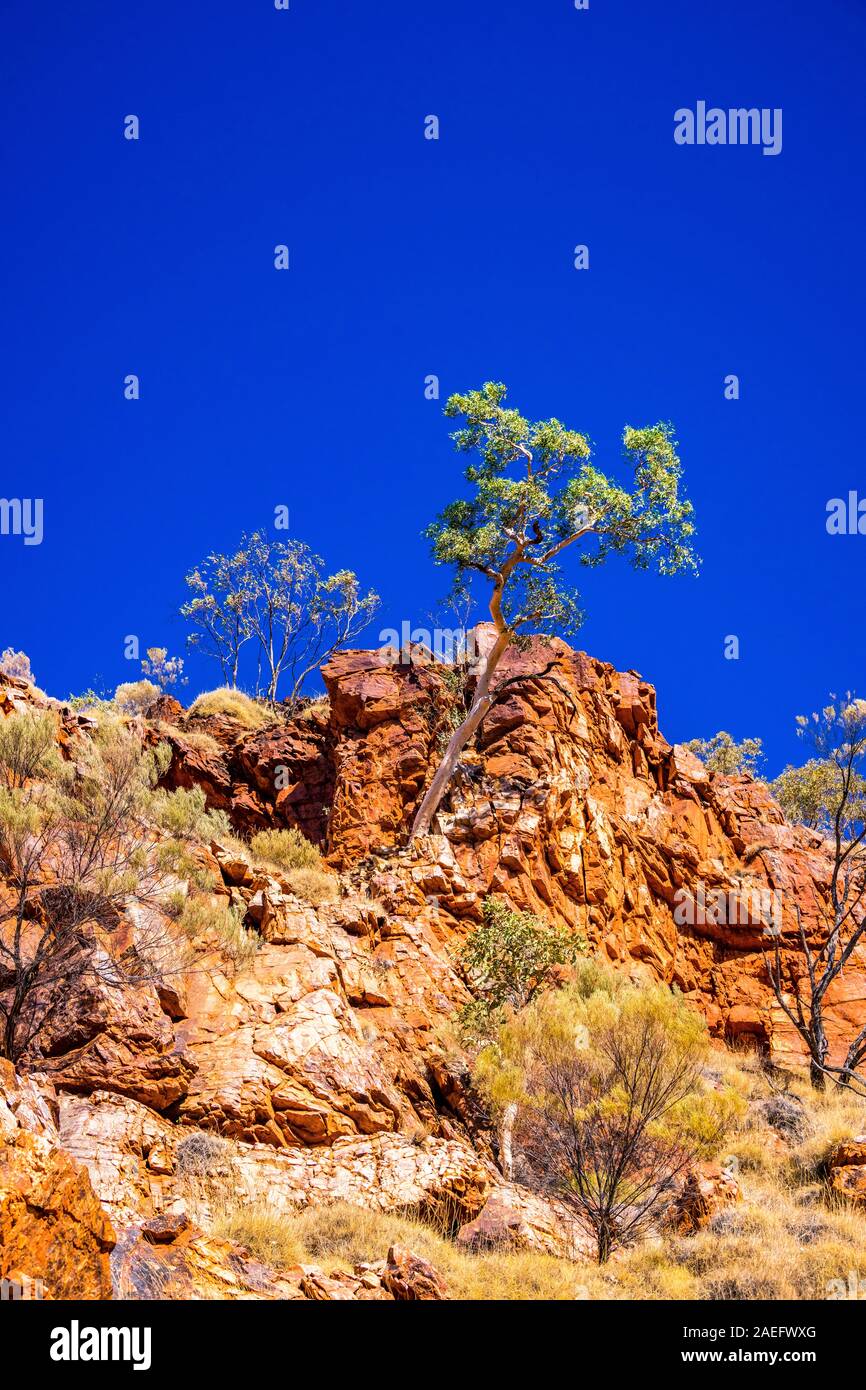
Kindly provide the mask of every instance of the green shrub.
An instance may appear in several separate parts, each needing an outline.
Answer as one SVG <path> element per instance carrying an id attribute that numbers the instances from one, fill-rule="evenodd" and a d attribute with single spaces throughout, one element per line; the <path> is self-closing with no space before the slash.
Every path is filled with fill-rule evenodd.
<path id="1" fill-rule="evenodd" d="M 54 778 L 62 772 L 63 765 L 57 747 L 57 722 L 52 714 L 34 710 L 22 710 L 0 719 L 0 781 L 8 788 L 23 788 L 26 782 Z"/>
<path id="2" fill-rule="evenodd" d="M 281 869 L 290 870 L 306 868 L 315 869 L 322 869 L 322 857 L 317 848 L 307 840 L 299 830 L 293 827 L 289 829 L 267 830 L 259 832 L 251 839 L 250 848 L 255 858 L 274 865 Z"/>
<path id="3" fill-rule="evenodd" d="M 573 964 L 586 949 L 586 941 L 575 932 L 546 924 L 533 914 L 512 910 L 504 899 L 488 897 L 483 902 L 483 923 L 470 932 L 457 954 L 457 962 L 478 997 L 460 1012 L 459 1023 L 470 1037 L 483 1038 L 502 1022 L 505 1009 L 522 1009 L 551 982 L 558 967 Z"/>
<path id="4" fill-rule="evenodd" d="M 178 919 L 178 925 L 190 940 L 197 940 L 209 932 L 215 933 L 221 952 L 238 971 L 253 960 L 260 944 L 258 933 L 244 929 L 242 911 L 229 905 L 224 899 L 215 900 L 203 897 L 193 897 L 188 899 Z"/>
<path id="5" fill-rule="evenodd" d="M 155 823 L 175 838 L 202 841 L 208 841 L 231 835 L 231 827 L 226 813 L 221 810 L 207 810 L 206 795 L 202 787 L 196 786 L 188 789 L 182 788 L 171 791 L 157 791 L 153 796 L 152 813 Z"/>

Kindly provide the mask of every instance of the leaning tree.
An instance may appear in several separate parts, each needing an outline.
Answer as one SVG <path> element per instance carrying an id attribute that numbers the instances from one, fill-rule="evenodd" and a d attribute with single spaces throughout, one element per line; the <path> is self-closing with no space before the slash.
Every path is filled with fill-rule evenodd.
<path id="1" fill-rule="evenodd" d="M 452 436 L 458 451 L 474 456 L 465 472 L 471 495 L 449 503 L 427 530 L 435 563 L 453 565 L 458 585 L 474 572 L 489 584 L 489 608 L 496 639 L 480 663 L 469 712 L 454 731 L 415 816 L 409 842 L 427 833 L 463 750 L 496 699 L 493 678 L 508 647 L 526 631 L 575 632 L 581 619 L 576 593 L 561 582 L 558 560 L 563 551 L 582 541 L 581 563 L 595 567 L 613 553 L 627 553 L 636 569 L 656 568 L 663 575 L 697 569 L 691 504 L 679 495 L 681 468 L 671 424 L 663 423 L 640 429 L 626 428 L 623 437 L 625 453 L 634 471 L 631 489 L 622 486 L 591 465 L 589 439 L 554 418 L 534 423 L 505 405 L 506 386 L 488 381 L 481 389 L 449 398 L 444 414 L 466 422 Z"/>

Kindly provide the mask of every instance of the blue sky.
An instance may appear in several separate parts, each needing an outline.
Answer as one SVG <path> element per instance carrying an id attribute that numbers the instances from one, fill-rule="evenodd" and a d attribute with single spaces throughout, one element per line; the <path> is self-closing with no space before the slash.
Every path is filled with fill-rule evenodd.
<path id="1" fill-rule="evenodd" d="M 596 572 L 567 564 L 590 615 L 576 645 L 656 682 L 663 730 L 674 740 L 728 730 L 764 738 L 771 772 L 799 753 L 792 720 L 836 688 L 866 688 L 861 621 L 866 536 L 826 534 L 827 500 L 866 487 L 859 422 L 864 380 L 863 271 L 866 7 L 857 0 L 731 0 L 723 5 L 596 0 L 582 13 L 569 0 L 293 1 L 287 13 L 265 0 L 41 6 L 6 0 L 2 13 L 3 245 L 0 288 L 6 323 L 4 497 L 44 498 L 43 544 L 0 535 L 5 601 L 0 644 L 26 649 L 40 685 L 58 695 L 133 678 L 123 637 L 183 650 L 184 571 L 288 505 L 294 533 L 380 591 L 385 602 L 373 629 L 422 622 L 449 584 L 431 562 L 421 529 L 463 485 L 440 407 L 448 393 L 501 379 L 524 414 L 557 417 L 592 436 L 599 466 L 619 469 L 622 426 L 675 422 L 704 563 L 700 579 L 656 579 L 615 560 Z M 674 144 L 674 111 L 697 104 L 783 109 L 783 151 Z M 217 678 L 199 657 L 188 662 L 191 695 Z M 291 270 L 273 269 L 275 244 L 290 246 Z M 126 374 L 140 375 L 141 400 L 123 399 Z M 439 375 L 442 401 L 424 400 L 424 378 Z M 589 271 L 572 268 L 576 243 L 590 247 Z M 123 139 L 125 115 L 139 115 L 140 140 Z M 740 400 L 724 400 L 726 374 L 740 376 Z M 739 661 L 723 658 L 726 635 L 740 637 Z M 426 115 L 439 116 L 440 140 L 424 140 Z"/>

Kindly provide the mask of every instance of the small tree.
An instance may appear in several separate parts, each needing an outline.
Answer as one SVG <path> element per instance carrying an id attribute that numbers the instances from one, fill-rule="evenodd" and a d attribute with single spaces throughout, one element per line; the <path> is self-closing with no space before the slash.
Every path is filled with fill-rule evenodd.
<path id="1" fill-rule="evenodd" d="M 137 740 L 122 727 L 109 723 L 79 749 L 75 764 L 62 762 L 53 743 L 56 730 L 52 716 L 26 710 L 0 721 L 0 867 L 9 889 L 0 911 L 0 1054 L 15 1062 L 29 1053 L 77 979 L 94 978 L 113 985 L 162 977 L 173 960 L 175 944 L 159 913 L 140 913 L 135 947 L 115 957 L 102 940 L 130 906 L 147 904 L 163 881 L 149 863 L 143 817 L 164 759 L 160 752 L 143 754 Z"/>
<path id="2" fill-rule="evenodd" d="M 762 740 L 755 738 L 748 738 L 737 744 L 730 734 L 725 731 L 721 731 L 708 740 L 695 739 L 683 745 L 704 763 L 709 771 L 728 776 L 747 775 L 756 776 L 758 767 L 763 760 Z"/>
<path id="3" fill-rule="evenodd" d="M 147 658 L 141 661 L 142 674 L 153 681 L 164 694 L 174 684 L 187 685 L 187 678 L 183 674 L 184 660 L 180 657 L 169 657 L 167 649 L 152 647 L 147 650 Z"/>
<path id="4" fill-rule="evenodd" d="M 184 577 L 192 596 L 180 608 L 180 614 L 192 623 L 193 629 L 187 639 L 188 646 L 216 659 L 220 663 L 224 684 L 237 687 L 241 651 L 253 634 L 248 612 L 251 578 L 247 554 L 243 544 L 233 555 L 213 553 Z"/>
<path id="5" fill-rule="evenodd" d="M 646 989 L 610 986 L 586 996 L 570 988 L 545 994 L 501 1028 L 498 1039 L 479 1056 L 475 1078 L 495 1108 L 517 1106 L 515 1138 L 532 1184 L 565 1203 L 594 1235 L 599 1263 L 606 1261 L 617 1246 L 629 1243 L 655 1224 L 668 1205 L 677 1179 L 717 1144 L 734 1110 L 732 1097 L 707 1091 L 700 1076 L 708 1044 L 704 1022 L 662 986 Z"/>
<path id="6" fill-rule="evenodd" d="M 483 904 L 483 923 L 469 934 L 457 954 L 457 961 L 476 997 L 459 1011 L 458 1022 L 464 1038 L 471 1043 L 488 1042 L 511 1012 L 523 1009 L 544 989 L 552 983 L 559 968 L 571 964 L 587 949 L 584 938 L 566 929 L 549 926 L 532 914 L 515 911 L 502 898 L 486 897 Z M 516 1103 L 503 1106 L 500 1128 L 500 1159 L 503 1172 L 509 1180 L 513 1174 L 513 1127 L 517 1112 Z"/>
<path id="7" fill-rule="evenodd" d="M 831 1066 L 825 1018 L 828 991 L 866 938 L 866 778 L 866 703 L 849 693 L 810 717 L 798 717 L 798 732 L 811 743 L 817 757 L 805 765 L 797 778 L 786 768 L 783 792 L 827 838 L 832 859 L 828 910 L 819 941 L 810 944 L 798 905 L 798 951 L 784 958 L 777 938 L 773 959 L 765 961 L 776 999 L 806 1046 L 810 1060 L 810 1078 L 815 1089 L 824 1090 L 828 1075 L 848 1085 L 855 1079 L 866 1093 L 866 1079 L 856 1071 L 866 1057 L 866 1026 L 851 1039 L 844 1063 Z"/>
<path id="8" fill-rule="evenodd" d="M 692 505 L 679 497 L 680 464 L 670 424 L 624 430 L 624 449 L 634 468 L 634 489 L 629 493 L 589 464 L 589 440 L 555 419 L 533 423 L 505 405 L 506 387 L 488 382 L 480 389 L 448 399 L 445 416 L 463 418 L 466 424 L 452 436 L 459 452 L 477 455 L 464 474 L 473 489 L 472 497 L 451 502 L 427 530 L 436 563 L 453 565 L 459 582 L 468 573 L 480 573 L 490 586 L 489 607 L 496 638 L 480 666 L 470 709 L 453 734 L 414 819 L 410 839 L 426 834 L 464 748 L 494 702 L 490 684 L 507 648 L 526 630 L 573 632 L 581 621 L 576 595 L 561 585 L 557 563 L 560 554 L 578 541 L 586 542 L 581 563 L 597 566 L 613 553 L 627 553 L 637 568 L 655 567 L 665 575 L 694 568 Z"/>
<path id="9" fill-rule="evenodd" d="M 298 540 L 274 541 L 262 530 L 243 537 L 238 551 L 232 557 L 211 555 L 207 563 L 186 577 L 195 597 L 181 608 L 181 613 L 198 624 L 189 641 L 219 658 L 227 685 L 236 686 L 241 647 L 251 639 L 256 643 L 260 668 L 265 671 L 265 692 L 271 703 L 276 702 L 280 680 L 287 674 L 292 684 L 287 703 L 294 707 L 306 678 L 337 650 L 364 630 L 380 602 L 373 589 L 362 595 L 356 574 L 346 569 L 327 575 L 322 558 Z"/>
<path id="10" fill-rule="evenodd" d="M 788 820 L 818 831 L 827 837 L 832 831 L 838 799 L 839 778 L 836 766 L 832 760 L 814 758 L 799 767 L 788 765 L 769 786 Z M 866 779 L 857 776 L 852 783 L 852 792 L 866 801 Z"/>

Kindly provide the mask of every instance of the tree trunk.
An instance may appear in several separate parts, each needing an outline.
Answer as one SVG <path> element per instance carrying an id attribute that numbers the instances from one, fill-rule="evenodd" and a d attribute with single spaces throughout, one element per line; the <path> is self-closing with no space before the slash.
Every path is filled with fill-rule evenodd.
<path id="1" fill-rule="evenodd" d="M 511 639 L 511 631 L 499 632 L 496 642 L 487 657 L 476 687 L 472 705 L 466 717 L 452 735 L 440 764 L 416 814 L 409 838 L 410 844 L 418 837 L 427 833 L 464 748 L 479 726 L 491 706 L 493 698 L 489 692 L 491 679 L 498 664 Z"/>
<path id="2" fill-rule="evenodd" d="M 509 1181 L 513 1181 L 513 1132 L 518 1110 L 516 1103 L 512 1102 L 506 1106 L 503 1115 L 500 1136 L 500 1164 L 504 1177 Z"/>
<path id="3" fill-rule="evenodd" d="M 826 1090 L 826 1074 L 823 1070 L 828 1050 L 826 1040 L 821 1036 L 816 1038 L 814 1048 L 810 1060 L 810 1082 L 814 1090 L 821 1091 Z"/>
<path id="4" fill-rule="evenodd" d="M 612 1231 L 607 1220 L 602 1218 L 596 1229 L 597 1249 L 597 1259 L 599 1264 L 605 1264 L 610 1257 L 613 1247 Z"/>

